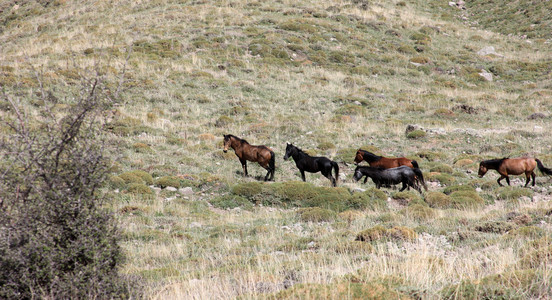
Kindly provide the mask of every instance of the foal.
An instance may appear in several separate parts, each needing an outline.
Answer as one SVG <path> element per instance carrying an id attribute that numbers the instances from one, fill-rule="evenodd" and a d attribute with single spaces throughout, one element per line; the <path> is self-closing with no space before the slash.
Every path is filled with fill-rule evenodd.
<path id="1" fill-rule="evenodd" d="M 312 173 L 322 172 L 320 173 L 331 181 L 334 188 L 338 179 L 339 168 L 337 163 L 325 157 L 314 157 L 310 156 L 304 152 L 299 148 L 289 143 L 288 143 L 286 147 L 286 152 L 284 158 L 285 161 L 291 156 L 294 160 L 298 169 L 300 170 L 301 174 L 302 180 L 305 181 L 305 171 Z M 332 175 L 332 167 L 335 171 L 335 179 Z"/>

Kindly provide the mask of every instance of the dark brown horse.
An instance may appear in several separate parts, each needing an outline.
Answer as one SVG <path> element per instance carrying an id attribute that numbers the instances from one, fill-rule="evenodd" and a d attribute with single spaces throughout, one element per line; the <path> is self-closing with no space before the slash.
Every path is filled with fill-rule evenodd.
<path id="1" fill-rule="evenodd" d="M 265 181 L 270 180 L 274 180 L 275 164 L 275 156 L 273 151 L 269 148 L 263 145 L 255 146 L 250 144 L 245 140 L 232 135 L 224 135 L 224 152 L 226 153 L 229 147 L 233 148 L 242 165 L 244 176 L 248 176 L 246 161 L 258 162 L 260 165 L 268 171 L 264 179 Z"/>
<path id="2" fill-rule="evenodd" d="M 523 157 L 521 158 L 507 158 L 486 160 L 481 162 L 479 166 L 479 171 L 478 173 L 479 177 L 483 177 L 489 169 L 495 169 L 501 176 L 497 181 L 500 186 L 503 186 L 500 181 L 505 178 L 508 185 L 510 185 L 509 175 L 518 175 L 525 174 L 526 178 L 526 182 L 525 187 L 527 187 L 532 177 L 532 186 L 535 186 L 535 174 L 534 169 L 538 166 L 539 170 L 546 175 L 552 175 L 552 169 L 546 168 L 539 159 L 533 158 Z"/>
<path id="3" fill-rule="evenodd" d="M 407 158 L 403 157 L 395 158 L 388 158 L 376 155 L 368 151 L 360 149 L 356 153 L 356 155 L 354 160 L 355 164 L 358 164 L 364 160 L 372 167 L 378 167 L 386 169 L 399 167 L 400 166 L 407 166 L 411 168 L 419 168 L 418 164 L 415 160 L 411 160 Z"/>

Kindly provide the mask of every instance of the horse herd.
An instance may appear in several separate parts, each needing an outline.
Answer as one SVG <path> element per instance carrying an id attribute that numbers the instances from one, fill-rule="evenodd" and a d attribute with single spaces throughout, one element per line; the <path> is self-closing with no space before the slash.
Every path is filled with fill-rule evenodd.
<path id="1" fill-rule="evenodd" d="M 363 161 L 368 162 L 369 166 L 357 166 L 353 176 L 354 180 L 358 181 L 364 177 L 365 184 L 369 176 L 378 189 L 382 186 L 387 186 L 402 183 L 401 191 L 411 187 L 422 193 L 420 186 L 427 190 L 423 175 L 417 162 L 404 157 L 396 158 L 390 158 L 379 156 L 365 150 L 359 149 L 356 153 L 354 161 L 357 165 Z M 483 177 L 489 169 L 495 169 L 501 176 L 497 181 L 499 185 L 503 186 L 500 181 L 506 179 L 507 184 L 510 185 L 509 175 L 518 175 L 525 174 L 527 180 L 524 187 L 528 187 L 531 177 L 533 187 L 535 183 L 535 170 L 536 166 L 544 175 L 552 175 L 552 169 L 546 168 L 539 159 L 526 157 L 520 158 L 506 158 L 486 160 L 480 163 L 478 173 L 479 177 Z M 230 148 L 234 150 L 242 165 L 244 175 L 248 176 L 246 161 L 257 162 L 268 171 L 264 180 L 274 180 L 275 164 L 275 154 L 271 149 L 263 145 L 251 145 L 245 140 L 232 135 L 224 135 L 224 153 Z M 301 174 L 301 178 L 305 182 L 305 172 L 315 173 L 319 172 L 331 181 L 332 185 L 336 187 L 339 174 L 339 168 L 338 163 L 322 156 L 311 156 L 292 144 L 287 143 L 284 160 L 293 159 Z M 331 174 L 334 170 L 335 177 Z"/>

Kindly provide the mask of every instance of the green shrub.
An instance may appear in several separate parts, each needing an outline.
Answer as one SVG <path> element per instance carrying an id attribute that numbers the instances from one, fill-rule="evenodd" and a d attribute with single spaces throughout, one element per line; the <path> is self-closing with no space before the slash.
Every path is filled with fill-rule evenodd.
<path id="1" fill-rule="evenodd" d="M 445 173 L 449 174 L 453 173 L 453 169 L 449 165 L 443 164 L 438 164 L 434 166 L 430 169 L 430 172 L 434 172 Z"/>
<path id="2" fill-rule="evenodd" d="M 411 202 L 421 200 L 421 198 L 415 193 L 411 191 L 405 191 L 401 192 L 397 192 L 392 194 L 391 197 L 392 198 L 396 200 L 400 203 L 404 205 L 406 205 Z"/>
<path id="3" fill-rule="evenodd" d="M 160 187 L 163 188 L 169 187 L 180 188 L 181 186 L 180 178 L 179 178 L 175 176 L 163 176 L 155 181 L 155 185 Z"/>
<path id="4" fill-rule="evenodd" d="M 511 187 L 502 187 L 504 188 L 500 188 L 500 192 L 498 196 L 498 199 L 503 200 L 516 200 L 522 197 L 527 197 L 532 198 L 533 195 L 533 191 L 529 189 L 525 188 Z"/>
<path id="5" fill-rule="evenodd" d="M 438 173 L 431 173 L 427 175 L 429 176 L 425 176 L 426 179 L 430 181 L 438 181 L 442 184 L 446 185 L 450 185 L 457 181 L 456 180 L 453 176 L 452 176 L 448 174 Z"/>
<path id="6" fill-rule="evenodd" d="M 425 137 L 427 135 L 425 131 L 421 130 L 414 130 L 410 132 L 405 136 L 409 139 L 417 139 Z"/>
<path id="7" fill-rule="evenodd" d="M 362 209 L 379 210 L 383 210 L 387 209 L 387 195 L 382 191 L 375 188 L 371 188 L 363 192 L 357 193 L 353 193 L 347 200 L 346 206 L 352 209 Z"/>
<path id="8" fill-rule="evenodd" d="M 233 195 L 225 195 L 213 198 L 209 202 L 215 207 L 223 209 L 232 209 L 238 207 L 243 208 L 241 209 L 249 210 L 253 209 L 253 203 L 243 197 L 237 195 Z"/>
<path id="9" fill-rule="evenodd" d="M 491 221 L 489 222 L 485 222 L 482 224 L 475 226 L 475 230 L 482 232 L 486 232 L 493 233 L 501 234 L 509 231 L 513 229 L 514 228 L 513 224 L 508 222 L 502 221 Z"/>
<path id="10" fill-rule="evenodd" d="M 388 229 L 380 225 L 364 230 L 357 234 L 356 241 L 366 241 L 370 242 L 379 240 L 384 239 L 391 240 L 389 239 L 398 240 L 411 241 L 417 238 L 417 233 L 413 230 L 407 227 L 400 226 L 396 226 L 390 229 Z"/>
<path id="11" fill-rule="evenodd" d="M 126 172 L 119 175 L 119 177 L 123 179 L 127 184 L 130 183 L 143 183 L 147 185 L 153 185 L 153 180 L 152 176 L 148 173 L 144 171 L 138 170 L 134 170 L 132 171 Z M 141 181 L 138 181 L 134 178 L 138 177 Z"/>
<path id="12" fill-rule="evenodd" d="M 233 121 L 234 120 L 230 117 L 223 115 L 224 116 L 220 116 L 215 123 L 215 127 L 225 127 L 232 123 Z"/>
<path id="13" fill-rule="evenodd" d="M 542 237 L 545 236 L 546 232 L 545 230 L 539 227 L 535 226 L 521 226 L 523 227 L 516 228 L 507 233 L 509 237 L 521 237 L 526 238 L 537 239 Z"/>
<path id="14" fill-rule="evenodd" d="M 471 191 L 475 192 L 475 190 L 472 186 L 466 185 L 452 185 L 454 186 L 449 186 L 444 189 L 443 192 L 448 195 L 449 195 L 454 192 L 459 191 Z"/>
<path id="15" fill-rule="evenodd" d="M 126 186 L 126 182 L 120 177 L 115 175 L 111 175 L 110 177 L 109 175 L 109 186 L 112 188 L 117 189 L 121 189 L 125 187 Z"/>
<path id="16" fill-rule="evenodd" d="M 233 186 L 231 189 L 232 194 L 244 197 L 250 199 L 254 197 L 256 195 L 261 193 L 262 191 L 262 183 L 258 182 L 244 182 L 246 183 L 241 183 Z"/>
<path id="17" fill-rule="evenodd" d="M 354 161 L 355 156 L 358 149 L 356 148 L 342 148 L 337 151 L 335 158 L 334 156 L 334 160 L 338 162 L 353 163 Z"/>
<path id="18" fill-rule="evenodd" d="M 457 191 L 450 194 L 452 208 L 463 209 L 468 209 L 480 207 L 484 204 L 484 200 L 479 196 L 477 192 L 473 191 Z"/>
<path id="19" fill-rule="evenodd" d="M 337 214 L 334 211 L 318 207 L 311 207 L 307 208 L 302 208 L 297 211 L 299 218 L 304 222 L 328 222 L 336 219 Z"/>
<path id="20" fill-rule="evenodd" d="M 440 192 L 436 192 L 432 191 L 425 194 L 425 200 L 429 205 L 430 207 L 443 209 L 451 207 L 451 201 L 449 196 L 445 194 Z"/>
<path id="21" fill-rule="evenodd" d="M 428 220 L 433 218 L 437 215 L 436 214 L 435 210 L 430 207 L 422 205 L 423 204 L 417 204 L 409 206 L 407 208 L 403 209 L 400 213 L 408 217 L 412 217 L 414 219 L 419 221 L 423 221 Z"/>
<path id="22" fill-rule="evenodd" d="M 133 194 L 148 195 L 152 195 L 153 193 L 152 189 L 146 185 L 141 183 L 129 183 L 127 189 L 128 192 Z"/>
<path id="23" fill-rule="evenodd" d="M 144 181 L 141 177 L 137 176 L 136 175 L 129 172 L 127 172 L 119 175 L 118 177 L 123 180 L 125 184 L 135 183 L 139 183 L 143 184 L 144 182 Z"/>

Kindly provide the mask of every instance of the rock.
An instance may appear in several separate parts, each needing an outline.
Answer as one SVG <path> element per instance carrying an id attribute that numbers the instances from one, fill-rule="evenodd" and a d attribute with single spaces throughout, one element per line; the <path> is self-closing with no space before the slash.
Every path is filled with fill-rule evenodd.
<path id="1" fill-rule="evenodd" d="M 423 130 L 423 129 L 420 125 L 414 124 L 410 124 L 406 126 L 405 134 L 407 134 L 413 131 L 418 130 Z"/>
<path id="2" fill-rule="evenodd" d="M 477 193 L 481 193 L 483 191 L 482 188 L 478 187 L 475 189 Z"/>
<path id="3" fill-rule="evenodd" d="M 354 188 L 353 191 L 352 189 L 353 193 L 360 192 L 365 192 L 366 190 L 367 189 L 360 188 L 356 187 L 358 188 Z"/>
<path id="4" fill-rule="evenodd" d="M 481 73 L 477 73 L 486 80 L 490 82 L 494 81 L 493 80 L 493 74 L 486 71 L 487 70 L 481 69 Z"/>
<path id="5" fill-rule="evenodd" d="M 477 54 L 481 56 L 493 55 L 501 57 L 503 57 L 503 55 L 496 53 L 495 48 L 492 46 L 487 46 L 478 51 Z"/>
<path id="6" fill-rule="evenodd" d="M 448 1 L 448 5 L 452 7 L 456 7 L 458 5 L 454 2 L 450 1 L 449 3 Z"/>
<path id="7" fill-rule="evenodd" d="M 183 195 L 190 195 L 194 194 L 194 193 L 191 187 L 184 187 L 186 188 L 182 188 L 178 189 L 178 192 Z"/>
<path id="8" fill-rule="evenodd" d="M 167 191 L 171 191 L 172 192 L 177 191 L 177 188 L 170 186 L 169 186 L 165 188 Z"/>
<path id="9" fill-rule="evenodd" d="M 161 190 L 161 188 L 153 186 L 150 186 L 150 187 L 156 194 L 160 192 Z"/>

